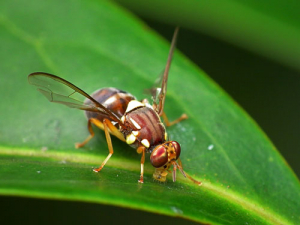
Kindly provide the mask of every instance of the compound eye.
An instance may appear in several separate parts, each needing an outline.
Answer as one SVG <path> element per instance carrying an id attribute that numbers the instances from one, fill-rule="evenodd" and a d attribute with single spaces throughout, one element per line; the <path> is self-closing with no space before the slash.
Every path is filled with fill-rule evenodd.
<path id="1" fill-rule="evenodd" d="M 158 145 L 152 152 L 150 158 L 151 164 L 156 168 L 161 167 L 167 163 L 168 161 L 168 155 L 166 149 L 163 145 Z"/>
<path id="2" fill-rule="evenodd" d="M 181 152 L 181 148 L 179 143 L 175 141 L 173 141 L 171 142 L 175 150 L 176 154 L 176 161 L 179 157 Z"/>

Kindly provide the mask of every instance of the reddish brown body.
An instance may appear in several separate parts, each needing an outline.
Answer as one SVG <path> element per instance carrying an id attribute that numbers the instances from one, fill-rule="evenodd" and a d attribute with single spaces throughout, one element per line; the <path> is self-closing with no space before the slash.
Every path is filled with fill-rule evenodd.
<path id="1" fill-rule="evenodd" d="M 146 105 L 141 103 L 141 105 L 137 105 L 128 111 L 126 111 L 128 107 L 129 102 L 137 99 L 132 95 L 124 91 L 114 88 L 102 88 L 93 93 L 91 96 L 96 100 L 107 108 L 112 112 L 119 118 L 123 118 L 124 125 L 125 125 L 127 129 L 119 128 L 118 123 L 114 124 L 120 131 L 124 136 L 125 140 L 128 135 L 130 135 L 133 131 L 137 131 L 135 141 L 129 145 L 136 149 L 141 146 L 145 146 L 142 143 L 143 140 L 149 140 L 149 147 L 147 147 L 147 152 L 151 152 L 154 147 L 165 142 L 165 136 L 166 130 L 157 113 L 153 109 L 150 105 Z M 106 117 L 106 119 L 110 119 L 106 116 L 97 112 L 85 111 L 88 119 L 94 118 L 103 121 Z M 86 104 L 90 104 L 92 102 L 87 98 L 85 101 Z"/>

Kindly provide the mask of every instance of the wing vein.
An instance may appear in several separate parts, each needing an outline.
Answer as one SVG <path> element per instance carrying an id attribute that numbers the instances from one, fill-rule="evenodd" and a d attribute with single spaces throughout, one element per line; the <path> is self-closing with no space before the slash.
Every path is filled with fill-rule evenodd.
<path id="1" fill-rule="evenodd" d="M 112 121 L 116 122 L 125 129 L 125 126 L 115 114 L 93 98 L 85 92 L 76 86 L 60 77 L 51 74 L 40 72 L 36 72 L 29 75 L 28 78 L 29 83 L 37 87 L 40 92 L 51 102 L 59 103 L 67 106 L 71 108 L 75 108 L 83 110 L 96 112 L 103 115 L 108 116 Z M 88 104 L 74 96 L 77 93 L 82 96 L 92 101 Z"/>

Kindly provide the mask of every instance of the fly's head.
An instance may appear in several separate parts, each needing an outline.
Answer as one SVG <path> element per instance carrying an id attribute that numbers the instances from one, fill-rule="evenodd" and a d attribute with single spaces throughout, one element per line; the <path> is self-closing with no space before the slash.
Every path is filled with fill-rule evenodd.
<path id="1" fill-rule="evenodd" d="M 155 171 L 153 175 L 153 178 L 161 182 L 165 182 L 166 181 L 166 177 L 168 174 L 169 168 L 173 165 L 173 180 L 175 183 L 176 179 L 176 169 L 178 168 L 182 174 L 186 177 L 185 173 L 182 168 L 180 161 L 179 160 L 179 164 L 177 161 L 179 158 L 181 152 L 181 148 L 179 143 L 175 141 L 168 141 L 164 143 L 155 147 L 152 152 L 150 158 L 151 164 L 155 167 Z"/>

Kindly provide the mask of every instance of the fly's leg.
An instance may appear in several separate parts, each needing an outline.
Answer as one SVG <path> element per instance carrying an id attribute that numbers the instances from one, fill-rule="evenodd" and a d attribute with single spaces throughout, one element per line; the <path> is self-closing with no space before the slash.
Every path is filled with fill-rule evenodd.
<path id="1" fill-rule="evenodd" d="M 99 172 L 104 166 L 110 158 L 112 156 L 113 152 L 113 148 L 111 139 L 109 130 L 113 129 L 117 129 L 108 119 L 104 119 L 102 125 L 103 123 L 104 129 L 104 130 L 108 146 L 109 152 L 108 156 L 106 158 L 103 162 L 100 167 L 93 170 L 95 172 Z"/>
<path id="2" fill-rule="evenodd" d="M 88 121 L 88 129 L 90 134 L 83 142 L 79 143 L 75 143 L 75 147 L 78 148 L 82 147 L 90 141 L 94 136 L 94 132 L 92 126 L 92 124 L 96 125 L 99 128 L 103 130 L 104 130 L 104 126 L 103 122 L 99 121 L 99 120 L 94 118 L 90 118 Z M 106 120 L 110 122 L 111 125 L 109 125 L 109 130 L 112 134 L 120 139 L 120 140 L 125 141 L 123 134 L 114 126 L 112 125 L 110 121 L 106 119 Z"/>
<path id="3" fill-rule="evenodd" d="M 142 154 L 141 161 L 141 170 L 140 179 L 138 181 L 139 183 L 143 183 L 144 182 L 143 178 L 144 170 L 145 154 L 145 152 L 146 148 L 143 146 L 142 146 L 138 148 L 137 151 L 139 154 Z"/>
<path id="4" fill-rule="evenodd" d="M 171 122 L 169 121 L 165 113 L 163 111 L 163 114 L 161 115 L 167 127 L 171 126 L 177 123 L 178 123 L 183 120 L 188 119 L 188 116 L 186 114 L 182 114 L 180 117 L 175 120 Z"/>
<path id="5" fill-rule="evenodd" d="M 90 134 L 83 142 L 79 143 L 75 143 L 75 147 L 78 148 L 82 147 L 90 141 L 94 136 L 94 132 L 92 127 L 92 123 L 94 124 L 101 129 L 103 129 L 103 122 L 102 124 L 99 120 L 92 118 L 91 117 L 88 121 L 88 129 L 90 133 Z"/>
<path id="6" fill-rule="evenodd" d="M 199 186 L 203 185 L 202 184 L 202 182 L 200 181 L 198 181 L 194 179 L 184 171 L 183 170 L 182 163 L 179 157 L 177 160 L 176 167 L 177 165 L 177 167 L 183 175 L 185 177 L 186 177 Z"/>
<path id="7" fill-rule="evenodd" d="M 113 153 L 112 141 L 111 140 L 110 133 L 119 138 L 120 140 L 125 141 L 125 139 L 122 133 L 112 124 L 110 120 L 106 119 L 103 120 L 103 122 L 99 121 L 99 120 L 94 118 L 90 118 L 88 121 L 88 129 L 90 133 L 90 134 L 84 141 L 80 143 L 76 143 L 75 146 L 77 148 L 82 147 L 90 141 L 94 136 L 94 132 L 92 128 L 92 124 L 96 125 L 99 128 L 103 130 L 104 130 L 106 139 L 107 141 L 109 152 L 109 154 L 108 155 L 99 168 L 94 169 L 95 172 L 99 172 L 104 166 L 112 155 Z"/>

